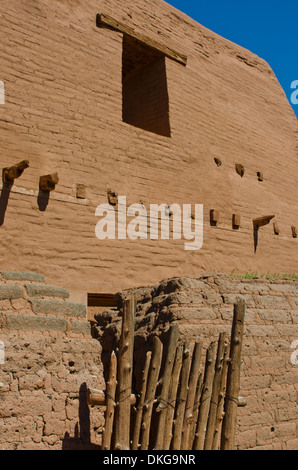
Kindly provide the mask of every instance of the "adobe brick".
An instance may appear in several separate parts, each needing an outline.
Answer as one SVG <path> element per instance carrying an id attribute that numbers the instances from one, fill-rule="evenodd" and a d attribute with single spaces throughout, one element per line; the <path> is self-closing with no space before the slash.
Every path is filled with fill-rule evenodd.
<path id="1" fill-rule="evenodd" d="M 74 303 L 65 301 L 54 300 L 50 299 L 33 299 L 32 302 L 33 307 L 33 311 L 38 314 L 53 315 L 71 317 L 86 317 L 86 306 L 83 304 Z"/>
<path id="2" fill-rule="evenodd" d="M 48 331 L 67 332 L 67 321 L 61 318 L 40 316 L 36 315 L 29 315 L 14 313 L 6 313 L 6 328 L 11 331 L 18 330 L 25 331 L 29 330 Z"/>
<path id="3" fill-rule="evenodd" d="M 7 280 L 22 281 L 43 282 L 45 282 L 45 278 L 43 275 L 36 273 L 32 272 L 28 272 L 8 271 L 2 271 L 0 272 L 3 278 Z"/>
<path id="4" fill-rule="evenodd" d="M 9 300 L 14 299 L 21 298 L 22 296 L 22 290 L 20 286 L 15 284 L 1 284 L 0 287 L 0 300 L 11 299 Z"/>
<path id="5" fill-rule="evenodd" d="M 59 297 L 65 299 L 69 297 L 69 292 L 64 288 L 55 286 L 51 286 L 44 284 L 45 285 L 31 284 L 25 284 L 25 287 L 29 296 L 32 297 Z"/>

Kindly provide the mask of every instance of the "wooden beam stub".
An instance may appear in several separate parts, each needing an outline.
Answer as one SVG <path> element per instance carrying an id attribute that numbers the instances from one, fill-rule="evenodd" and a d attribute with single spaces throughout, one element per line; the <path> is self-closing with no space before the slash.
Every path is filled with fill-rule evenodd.
<path id="1" fill-rule="evenodd" d="M 49 191 L 53 191 L 55 188 L 55 187 L 59 180 L 58 173 L 52 173 L 54 174 L 45 175 L 40 177 L 40 183 L 39 181 L 40 188 L 41 190 L 49 192 Z"/>
<path id="2" fill-rule="evenodd" d="M 29 167 L 29 161 L 27 160 L 23 160 L 17 164 L 7 168 L 3 168 L 2 173 L 2 179 L 4 184 L 9 184 L 9 185 L 13 184 L 14 180 L 20 177 L 25 169 Z"/>
<path id="3" fill-rule="evenodd" d="M 185 66 L 186 66 L 187 62 L 187 56 L 179 53 L 173 49 L 158 42 L 148 37 L 141 33 L 139 33 L 129 26 L 126 25 L 103 13 L 98 13 L 96 22 L 98 27 L 102 26 L 106 26 L 111 28 L 117 31 L 127 35 L 145 44 L 155 50 L 160 52 L 169 58 L 176 61 Z"/>
<path id="4" fill-rule="evenodd" d="M 274 215 L 267 215 L 269 216 L 264 216 L 253 219 L 253 224 L 255 228 L 258 228 L 265 225 L 269 224 L 269 222 L 276 216 Z"/>

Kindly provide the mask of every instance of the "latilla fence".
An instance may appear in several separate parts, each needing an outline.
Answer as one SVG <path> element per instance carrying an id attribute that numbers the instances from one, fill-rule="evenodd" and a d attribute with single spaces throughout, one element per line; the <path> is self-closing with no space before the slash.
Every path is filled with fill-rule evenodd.
<path id="1" fill-rule="evenodd" d="M 203 358 L 203 344 L 201 339 L 191 345 L 189 341 L 182 341 L 179 337 L 178 325 L 171 325 L 165 345 L 157 335 L 153 339 L 151 347 L 147 353 L 142 369 L 141 390 L 137 394 L 133 389 L 134 341 L 135 298 L 124 301 L 121 336 L 117 353 L 113 351 L 110 358 L 108 379 L 105 392 L 88 388 L 88 404 L 105 406 L 105 425 L 102 437 L 102 450 L 232 450 L 234 446 L 238 407 L 246 403 L 239 398 L 241 357 L 245 310 L 245 303 L 241 300 L 234 305 L 234 313 L 230 340 L 228 341 L 225 333 L 221 333 L 218 340 L 210 343 Z"/>

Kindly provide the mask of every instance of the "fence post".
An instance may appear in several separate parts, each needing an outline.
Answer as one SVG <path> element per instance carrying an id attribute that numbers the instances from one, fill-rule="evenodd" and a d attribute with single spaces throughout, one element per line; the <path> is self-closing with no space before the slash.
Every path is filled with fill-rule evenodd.
<path id="1" fill-rule="evenodd" d="M 134 337 L 135 302 L 135 298 L 133 297 L 124 301 L 123 308 L 122 329 L 119 347 L 118 360 L 118 384 L 116 396 L 117 406 L 116 404 L 115 429 L 115 450 L 130 450 L 130 425 L 131 403 L 132 381 L 133 359 Z"/>
<path id="2" fill-rule="evenodd" d="M 241 356 L 243 337 L 245 310 L 245 304 L 244 300 L 240 299 L 234 305 L 234 313 L 231 337 L 230 354 L 230 363 L 229 361 L 227 380 L 226 393 L 224 409 L 224 417 L 222 425 L 221 444 L 221 450 L 234 450 L 234 445 L 237 417 L 238 399 L 240 387 L 240 376 Z"/>

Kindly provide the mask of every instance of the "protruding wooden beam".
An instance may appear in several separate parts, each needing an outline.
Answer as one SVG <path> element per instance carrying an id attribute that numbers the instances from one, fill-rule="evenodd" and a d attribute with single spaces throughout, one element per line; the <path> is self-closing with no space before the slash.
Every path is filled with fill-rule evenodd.
<path id="1" fill-rule="evenodd" d="M 40 188 L 41 190 L 46 191 L 52 191 L 56 188 L 55 187 L 59 180 L 58 173 L 55 173 L 46 175 L 40 177 L 40 183 L 39 181 Z"/>
<path id="2" fill-rule="evenodd" d="M 4 184 L 13 184 L 14 180 L 20 177 L 25 169 L 29 167 L 29 161 L 27 160 L 23 160 L 17 164 L 7 168 L 3 168 L 2 173 L 2 179 Z"/>
<path id="3" fill-rule="evenodd" d="M 137 32 L 132 28 L 122 23 L 103 13 L 97 14 L 97 26 L 107 26 L 117 31 L 127 35 L 147 45 L 153 49 L 162 53 L 167 57 L 180 63 L 185 66 L 187 63 L 187 56 L 182 54 L 167 46 L 165 46 L 154 40 L 142 34 Z"/>
<path id="4" fill-rule="evenodd" d="M 264 216 L 253 219 L 253 224 L 255 228 L 258 228 L 265 225 L 269 224 L 269 222 L 276 216 L 274 215 L 267 215 L 265 216 Z"/>

